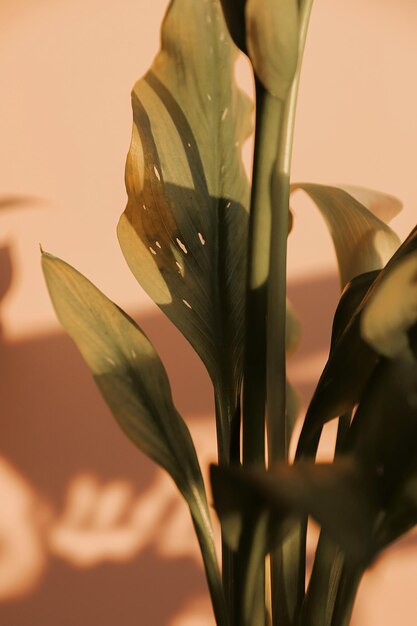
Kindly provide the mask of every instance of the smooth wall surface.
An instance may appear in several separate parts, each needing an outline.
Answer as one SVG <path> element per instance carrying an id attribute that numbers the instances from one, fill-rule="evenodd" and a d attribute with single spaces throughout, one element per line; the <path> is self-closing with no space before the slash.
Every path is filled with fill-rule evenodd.
<path id="1" fill-rule="evenodd" d="M 121 257 L 114 230 L 125 203 L 124 162 L 131 135 L 130 89 L 136 79 L 146 71 L 158 47 L 159 27 L 167 2 L 138 0 L 0 0 L 0 547 L 0 622 L 6 626 L 40 625 L 87 626 L 96 625 L 205 626 L 213 623 L 195 541 L 186 511 L 167 478 L 133 448 L 113 423 L 74 347 L 57 326 L 39 270 L 39 245 L 71 262 L 138 320 L 158 349 L 170 374 L 177 406 L 191 428 L 204 468 L 215 457 L 211 390 L 203 368 L 185 342 L 139 288 Z M 405 209 L 393 224 L 404 237 L 416 221 L 415 149 L 417 134 L 415 73 L 417 64 L 417 4 L 412 0 L 315 0 L 302 80 L 294 155 L 293 180 L 364 185 L 396 194 L 404 200 Z M 306 401 L 326 355 L 331 319 L 339 292 L 331 241 L 314 207 L 301 196 L 294 199 L 296 220 L 289 255 L 290 294 L 303 323 L 304 341 L 291 363 L 291 375 Z M 380 557 L 361 585 L 352 626 L 416 625 L 417 553 L 412 535 Z M 244 66 L 240 78 L 251 88 Z"/>

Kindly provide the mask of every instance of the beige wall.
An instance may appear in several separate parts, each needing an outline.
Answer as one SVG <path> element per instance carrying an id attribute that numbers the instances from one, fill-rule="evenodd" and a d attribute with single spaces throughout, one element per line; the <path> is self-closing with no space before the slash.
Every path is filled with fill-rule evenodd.
<path id="1" fill-rule="evenodd" d="M 0 286 L 2 333 L 0 348 L 0 543 L 6 546 L 0 554 L 0 622 L 6 626 L 32 624 L 72 626 L 148 624 L 152 626 L 183 626 L 212 624 L 199 562 L 186 513 L 166 479 L 124 439 L 113 424 L 75 350 L 57 327 L 40 274 L 38 244 L 70 261 L 138 319 L 160 351 L 171 375 L 178 407 L 189 422 L 205 466 L 214 455 L 211 392 L 203 370 L 188 347 L 140 291 L 121 257 L 114 229 L 125 202 L 123 171 L 130 135 L 130 87 L 150 63 L 158 45 L 158 29 L 166 4 L 164 0 L 0 0 Z M 294 180 L 366 185 L 396 194 L 405 201 L 405 209 L 394 225 L 403 237 L 415 223 L 417 115 L 416 65 L 417 59 L 417 4 L 412 0 L 316 0 L 304 65 L 294 157 Z M 337 291 L 334 257 L 327 234 L 311 204 L 300 198 L 295 204 L 296 228 L 291 240 L 289 272 L 292 298 L 304 321 L 305 340 L 292 366 L 293 378 L 307 397 L 323 360 Z M 413 537 L 383 555 L 365 579 L 357 605 L 353 626 L 416 625 L 417 560 Z"/>

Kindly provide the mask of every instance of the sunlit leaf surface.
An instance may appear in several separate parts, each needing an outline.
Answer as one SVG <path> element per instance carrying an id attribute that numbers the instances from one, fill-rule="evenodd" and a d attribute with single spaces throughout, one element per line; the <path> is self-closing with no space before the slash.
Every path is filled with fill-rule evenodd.
<path id="1" fill-rule="evenodd" d="M 221 397 L 228 397 L 229 404 L 234 404 L 241 377 L 244 281 L 249 186 L 241 160 L 241 146 L 250 131 L 251 104 L 235 86 L 234 71 L 235 49 L 226 27 L 218 1 L 174 0 L 170 5 L 162 27 L 162 47 L 148 73 L 135 85 L 132 95 L 133 117 L 132 141 L 126 165 L 127 207 L 119 223 L 118 234 L 122 250 L 131 269 L 141 285 L 188 339 L 204 362 Z M 227 441 L 227 426 L 223 425 Z"/>
<path id="2" fill-rule="evenodd" d="M 362 315 L 361 320 L 361 332 L 363 337 L 375 350 L 388 357 L 407 356 L 413 358 L 408 336 L 408 331 L 417 321 L 417 251 L 402 259 L 381 281 L 371 295 Z"/>
<path id="3" fill-rule="evenodd" d="M 337 257 L 342 288 L 357 275 L 382 268 L 396 251 L 400 244 L 399 238 L 381 218 L 391 218 L 401 209 L 401 203 L 394 197 L 360 188 L 353 188 L 353 196 L 343 188 L 307 183 L 296 183 L 292 185 L 292 192 L 301 189 L 309 195 L 320 211 L 327 225 L 333 241 Z M 366 206 L 360 202 L 368 202 Z"/>
<path id="4" fill-rule="evenodd" d="M 170 474 L 189 506 L 203 555 L 216 613 L 222 614 L 222 594 L 211 526 L 202 476 L 192 440 L 186 425 L 174 407 L 169 383 L 165 370 L 151 343 L 135 323 L 81 274 L 63 261 L 48 254 L 43 254 L 42 263 L 49 292 L 59 320 L 77 346 L 90 369 L 103 396 L 120 426 L 135 445 Z"/>
<path id="5" fill-rule="evenodd" d="M 246 20 L 246 39 L 248 52 L 256 74 L 261 82 L 268 92 L 284 102 L 290 88 L 297 67 L 299 47 L 299 10 L 297 0 L 247 0 L 245 8 Z"/>

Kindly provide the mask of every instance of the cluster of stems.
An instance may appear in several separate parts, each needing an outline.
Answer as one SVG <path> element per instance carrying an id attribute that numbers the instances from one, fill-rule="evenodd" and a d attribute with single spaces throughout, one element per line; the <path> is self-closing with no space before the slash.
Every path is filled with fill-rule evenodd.
<path id="1" fill-rule="evenodd" d="M 245 334 L 244 374 L 242 400 L 242 450 L 230 455 L 230 462 L 263 469 L 277 462 L 288 462 L 288 423 L 286 411 L 286 297 L 287 241 L 289 226 L 290 171 L 297 100 L 302 60 L 313 0 L 300 0 L 299 13 L 299 47 L 298 66 L 290 89 L 285 100 L 280 100 L 271 95 L 259 80 L 255 79 L 256 109 L 255 141 L 249 226 Z M 292 548 L 299 551 L 294 572 L 294 559 L 288 567 L 283 550 L 277 549 L 257 571 L 257 592 L 250 626 L 265 626 L 270 619 L 273 626 L 313 626 L 314 605 L 306 613 L 302 609 L 305 592 L 305 556 L 306 524 L 302 524 Z M 251 545 L 256 539 L 256 528 L 249 529 L 253 537 L 242 537 L 241 548 L 234 554 L 223 540 L 222 545 L 223 584 L 230 626 L 243 626 L 242 620 L 245 589 L 245 573 Z M 348 625 L 358 579 L 357 573 L 345 572 L 339 588 L 334 614 L 334 626 Z M 295 589 L 290 600 L 279 591 L 295 579 Z"/>

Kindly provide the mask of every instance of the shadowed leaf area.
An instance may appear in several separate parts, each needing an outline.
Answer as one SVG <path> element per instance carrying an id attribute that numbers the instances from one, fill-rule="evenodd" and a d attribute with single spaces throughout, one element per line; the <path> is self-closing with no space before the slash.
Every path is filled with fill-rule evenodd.
<path id="1" fill-rule="evenodd" d="M 361 321 L 373 301 L 379 302 L 380 315 L 383 320 L 385 307 L 383 298 L 376 297 L 405 261 L 414 257 L 417 243 L 416 229 L 415 228 L 380 272 L 370 272 L 351 281 L 347 286 L 335 316 L 332 345 L 328 360 L 321 376 L 307 412 L 297 451 L 298 456 L 315 454 L 322 427 L 324 423 L 353 409 L 360 401 L 375 368 L 381 359 L 381 355 L 366 341 L 361 330 Z M 397 302 L 399 311 L 404 307 L 404 299 L 399 298 Z M 376 304 L 371 312 L 376 318 Z"/>
<path id="2" fill-rule="evenodd" d="M 278 464 L 268 471 L 246 469 L 211 467 L 211 475 L 215 506 L 227 539 L 234 549 L 238 548 L 246 524 L 264 512 L 268 512 L 269 520 L 264 540 L 265 552 L 270 551 L 291 531 L 293 518 L 311 515 L 340 546 L 353 561 L 365 563 L 373 556 L 375 546 L 371 533 L 377 510 L 372 481 L 367 480 L 359 465 L 351 459 L 338 459 L 334 464 L 316 464 L 304 461 L 292 466 Z"/>

